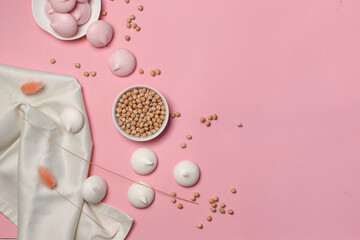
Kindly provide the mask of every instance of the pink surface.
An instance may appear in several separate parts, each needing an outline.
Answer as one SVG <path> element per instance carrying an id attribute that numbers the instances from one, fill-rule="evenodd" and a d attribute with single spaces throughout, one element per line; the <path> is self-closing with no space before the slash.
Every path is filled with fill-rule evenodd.
<path id="1" fill-rule="evenodd" d="M 68 42 L 55 39 L 37 26 L 31 14 L 31 2 L 4 0 L 0 4 L 0 63 L 76 76 L 82 86 L 94 143 L 93 161 L 164 190 L 177 192 L 179 196 L 190 197 L 195 190 L 200 192 L 199 206 L 184 203 L 184 209 L 178 210 L 167 197 L 157 193 L 154 202 L 147 210 L 134 209 L 127 201 L 127 190 L 130 184 L 101 170 L 92 168 L 90 173 L 102 176 L 107 180 L 109 191 L 104 201 L 126 212 L 136 220 L 128 239 L 285 239 L 320 239 L 360 239 L 360 146 L 360 21 L 360 2 L 356 0 L 231 0 L 226 1 L 188 0 L 176 1 L 156 0 L 143 2 L 144 12 L 136 11 L 139 0 L 126 5 L 123 0 L 103 1 L 103 5 L 108 14 L 104 18 L 113 25 L 115 32 L 114 39 L 107 47 L 100 49 L 90 46 L 85 39 Z M 149 84 L 164 94 L 173 112 L 180 111 L 183 116 L 171 120 L 166 132 L 157 140 L 147 143 L 136 143 L 123 138 L 113 125 L 111 114 L 113 100 L 122 89 L 135 84 Z M 120 47 L 127 48 L 136 55 L 139 66 L 145 70 L 145 75 L 134 74 L 126 78 L 117 78 L 107 68 L 107 58 L 111 51 Z M 156 171 L 148 176 L 138 176 L 131 170 L 129 158 L 133 150 L 144 146 L 152 148 L 160 158 Z M 177 185 L 172 176 L 172 170 L 176 163 L 185 159 L 194 160 L 201 167 L 201 181 L 193 188 L 183 188 Z M 216 195 L 236 212 L 233 216 L 210 213 L 207 198 Z M 0 237 L 16 236 L 16 228 L 0 215 Z M 219 119 L 208 128 L 200 124 L 199 117 L 217 112 Z M 125 28 L 125 19 L 133 13 L 142 30 L 138 32 Z M 153 79 L 149 74 L 149 70 L 159 67 L 163 73 Z M 98 72 L 96 77 L 85 78 L 81 73 L 86 70 Z M 126 33 L 132 37 L 130 43 L 123 40 Z M 73 67 L 74 62 L 80 62 L 82 66 L 80 70 Z M 179 147 L 180 142 L 186 142 L 188 146 L 185 150 Z M 192 134 L 194 140 L 186 141 L 185 134 Z M 195 229 L 198 223 L 204 223 L 204 230 Z M 236 128 L 236 122 L 244 122 L 244 128 Z M 205 219 L 207 215 L 214 215 L 210 224 Z M 238 190 L 235 195 L 229 192 L 233 186 Z M 50 57 L 58 61 L 53 66 L 49 62 Z"/>

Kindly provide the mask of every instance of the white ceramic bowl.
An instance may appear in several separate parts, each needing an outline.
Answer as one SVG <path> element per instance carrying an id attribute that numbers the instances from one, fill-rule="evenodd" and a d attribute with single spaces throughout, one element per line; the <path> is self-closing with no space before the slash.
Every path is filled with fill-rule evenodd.
<path id="1" fill-rule="evenodd" d="M 123 90 L 117 97 L 114 102 L 112 110 L 112 115 L 114 123 L 116 127 L 122 135 L 126 136 L 125 137 L 134 141 L 140 141 L 138 142 L 148 141 L 153 139 L 159 135 L 161 134 L 161 133 L 165 128 L 168 122 L 169 116 L 169 108 L 167 103 L 164 97 L 160 92 L 153 88 L 145 85 L 134 85 Z M 162 124 L 161 128 L 155 133 L 149 136 L 145 137 L 138 137 L 128 134 L 119 126 L 118 121 L 116 117 L 116 110 L 118 102 L 118 101 L 122 95 L 126 92 L 136 88 L 146 88 L 154 91 L 155 92 L 160 96 L 165 107 L 165 119 Z"/>
<path id="2" fill-rule="evenodd" d="M 101 7 L 101 0 L 89 0 L 89 2 L 91 9 L 91 15 L 89 19 L 85 24 L 78 26 L 78 30 L 76 34 L 73 36 L 68 38 L 64 37 L 61 36 L 56 33 L 50 25 L 50 21 L 47 17 L 45 13 L 44 7 L 47 0 L 32 0 L 32 10 L 34 18 L 37 24 L 44 30 L 51 34 L 55 37 L 62 40 L 72 40 L 77 39 L 83 37 L 86 33 L 87 29 L 91 23 L 97 21 L 100 15 Z"/>

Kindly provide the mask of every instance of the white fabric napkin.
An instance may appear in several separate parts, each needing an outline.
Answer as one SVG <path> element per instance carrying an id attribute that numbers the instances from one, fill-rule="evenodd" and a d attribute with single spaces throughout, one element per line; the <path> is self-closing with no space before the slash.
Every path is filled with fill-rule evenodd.
<path id="1" fill-rule="evenodd" d="M 24 120 L 24 116 L 43 133 L 65 148 L 86 159 L 91 160 L 92 143 L 89 126 L 81 92 L 81 88 L 75 78 L 68 76 L 30 70 L 4 65 L 0 65 L 0 211 L 18 227 L 17 240 L 47 240 L 51 239 L 68 240 L 72 239 L 81 240 L 87 240 L 124 239 L 132 226 L 132 218 L 123 212 L 104 203 L 93 205 L 83 201 L 80 190 L 83 182 L 87 177 L 88 173 L 89 163 L 81 160 L 62 150 L 39 133 Z M 82 113 L 85 120 L 84 126 L 79 133 L 73 134 L 66 132 L 60 125 L 59 118 L 61 111 L 69 107 L 74 107 Z M 56 181 L 57 190 L 68 198 L 94 219 L 104 225 L 105 231 L 101 228 L 82 212 L 70 203 L 58 195 L 55 191 L 44 186 L 38 176 L 37 168 L 40 165 L 48 169 L 53 175 Z M 26 96 L 20 90 L 21 85 L 31 81 L 40 81 L 44 83 L 44 89 L 37 94 Z M 9 95 L 17 90 L 12 96 L 12 101 L 21 114 L 15 111 L 9 100 Z"/>

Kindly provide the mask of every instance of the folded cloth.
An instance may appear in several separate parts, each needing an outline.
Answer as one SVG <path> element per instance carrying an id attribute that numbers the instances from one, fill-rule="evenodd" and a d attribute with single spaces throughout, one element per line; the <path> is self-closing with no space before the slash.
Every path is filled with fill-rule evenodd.
<path id="1" fill-rule="evenodd" d="M 58 144 L 81 157 L 91 160 L 92 143 L 89 126 L 81 92 L 81 88 L 76 79 L 70 76 L 61 75 L 18 68 L 0 64 L 0 211 L 18 227 L 17 240 L 47 240 L 51 239 L 68 240 L 72 239 L 81 240 L 87 240 L 124 239 L 132 226 L 132 218 L 123 212 L 104 203 L 92 205 L 85 202 L 81 195 L 81 186 L 88 174 L 89 163 L 78 158 L 64 151 L 41 134 L 48 136 Z M 81 131 L 75 134 L 69 133 L 62 128 L 59 121 L 60 113 L 69 106 L 78 109 L 83 115 L 85 122 Z M 37 170 L 38 166 L 43 166 L 51 172 L 56 181 L 56 189 L 83 210 L 81 211 L 63 198 L 54 190 L 48 188 L 40 181 Z M 23 84 L 31 81 L 39 81 L 44 83 L 44 89 L 33 95 L 25 95 L 19 90 Z M 105 230 L 99 226 L 87 216 L 83 212 L 101 224 Z M 9 100 L 9 95 L 15 106 L 12 106 Z M 18 113 L 14 108 L 19 109 Z M 24 121 L 25 117 L 29 122 Z"/>

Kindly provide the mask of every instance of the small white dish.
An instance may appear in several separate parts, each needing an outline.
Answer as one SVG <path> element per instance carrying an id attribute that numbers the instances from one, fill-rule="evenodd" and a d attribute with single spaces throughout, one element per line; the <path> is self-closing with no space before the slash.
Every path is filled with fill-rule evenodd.
<path id="1" fill-rule="evenodd" d="M 143 85 L 134 85 L 123 90 L 116 98 L 113 105 L 112 111 L 112 115 L 114 123 L 116 127 L 122 135 L 131 140 L 136 141 L 142 142 L 151 140 L 155 138 L 161 134 L 161 133 L 165 128 L 168 122 L 169 116 L 169 108 L 167 103 L 164 97 L 160 92 L 153 88 L 149 86 Z M 116 110 L 118 102 L 121 96 L 126 92 L 136 88 L 146 88 L 154 91 L 155 92 L 160 96 L 165 107 L 165 119 L 162 124 L 162 125 L 159 130 L 155 133 L 149 136 L 145 137 L 138 137 L 128 134 L 119 126 L 118 121 L 116 117 Z"/>
<path id="2" fill-rule="evenodd" d="M 47 0 L 32 0 L 32 10 L 34 18 L 36 22 L 42 29 L 51 34 L 55 37 L 62 40 L 72 40 L 80 38 L 84 36 L 90 24 L 98 20 L 100 15 L 101 7 L 101 0 L 89 0 L 89 2 L 91 9 L 91 15 L 89 19 L 85 24 L 78 26 L 78 30 L 76 34 L 73 36 L 68 38 L 60 36 L 54 31 L 50 25 L 50 21 L 47 17 L 45 13 L 44 7 Z"/>

